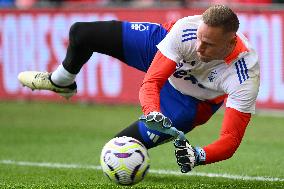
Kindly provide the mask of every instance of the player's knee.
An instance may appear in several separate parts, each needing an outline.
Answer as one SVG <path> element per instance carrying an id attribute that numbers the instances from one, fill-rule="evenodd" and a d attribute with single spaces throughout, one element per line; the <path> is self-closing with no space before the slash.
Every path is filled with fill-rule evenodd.
<path id="1" fill-rule="evenodd" d="M 88 23 L 80 22 L 76 22 L 70 27 L 69 34 L 69 43 L 74 46 L 82 46 L 84 43 L 85 34 L 84 34 L 86 30 L 86 24 Z"/>

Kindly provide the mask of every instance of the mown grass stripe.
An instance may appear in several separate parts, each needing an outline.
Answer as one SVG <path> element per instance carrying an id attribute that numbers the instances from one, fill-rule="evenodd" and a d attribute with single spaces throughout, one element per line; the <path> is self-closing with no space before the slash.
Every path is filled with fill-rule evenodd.
<path id="1" fill-rule="evenodd" d="M 186 174 L 180 173 L 182 172 L 168 170 L 164 170 L 158 169 L 160 170 L 153 170 L 153 169 L 148 172 L 155 174 L 163 175 L 190 176 L 212 177 L 238 180 L 257 181 L 262 181 L 279 182 L 283 182 L 284 180 L 283 178 L 279 178 L 262 176 L 249 176 L 241 175 L 221 174 L 211 173 L 193 172 L 195 171 Z M 50 162 L 28 162 L 22 161 L 4 160 L 0 160 L 0 164 L 12 165 L 25 166 L 44 167 L 53 168 L 77 169 L 88 169 L 99 170 L 102 168 L 99 166 L 90 165 L 74 164 L 52 163 Z"/>

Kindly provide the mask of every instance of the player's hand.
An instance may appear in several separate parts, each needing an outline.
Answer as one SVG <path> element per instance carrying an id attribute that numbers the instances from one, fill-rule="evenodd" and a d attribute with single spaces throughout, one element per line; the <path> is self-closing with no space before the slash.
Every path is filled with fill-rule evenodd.
<path id="1" fill-rule="evenodd" d="M 186 140 L 184 133 L 181 131 L 180 131 L 173 126 L 171 121 L 168 117 L 164 116 L 161 112 L 150 112 L 149 114 L 145 116 L 143 115 L 138 119 L 143 122 L 144 122 L 147 128 L 158 131 L 165 134 L 170 135 L 174 138 L 177 138 L 182 140 Z"/>
<path id="2" fill-rule="evenodd" d="M 150 112 L 147 116 L 143 115 L 138 119 L 144 122 L 148 128 L 156 130 L 164 132 L 163 131 L 166 129 L 168 129 L 172 127 L 172 123 L 170 119 L 165 116 L 160 112 L 152 111 L 154 112 Z"/>
<path id="3" fill-rule="evenodd" d="M 178 165 L 180 166 L 181 170 L 182 173 L 186 173 L 192 170 L 195 166 L 197 161 L 196 152 L 194 148 L 189 144 L 188 140 L 184 140 L 176 139 L 175 141 L 174 139 L 175 152 L 176 160 Z"/>

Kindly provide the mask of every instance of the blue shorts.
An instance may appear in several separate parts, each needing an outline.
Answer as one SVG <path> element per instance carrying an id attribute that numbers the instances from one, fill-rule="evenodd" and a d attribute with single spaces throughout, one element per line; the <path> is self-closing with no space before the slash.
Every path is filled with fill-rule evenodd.
<path id="1" fill-rule="evenodd" d="M 146 72 L 148 69 L 158 49 L 157 49 L 156 45 L 166 36 L 167 32 L 161 25 L 153 23 L 133 22 L 123 22 L 123 42 L 124 54 L 126 62 L 129 66 L 133 67 L 141 71 Z"/>
<path id="2" fill-rule="evenodd" d="M 161 90 L 160 96 L 161 110 L 163 114 L 171 119 L 174 127 L 186 133 L 192 130 L 197 125 L 205 123 L 219 108 L 223 104 L 211 104 L 181 93 L 175 89 L 167 81 Z M 141 22 L 123 22 L 123 42 L 124 54 L 127 65 L 128 65 L 146 73 L 158 49 L 156 46 L 167 34 L 167 30 L 160 25 L 155 23 Z M 171 137 L 157 131 L 150 130 L 141 122 L 139 122 L 139 131 L 144 141 L 149 146 L 153 147 L 171 138 Z"/>

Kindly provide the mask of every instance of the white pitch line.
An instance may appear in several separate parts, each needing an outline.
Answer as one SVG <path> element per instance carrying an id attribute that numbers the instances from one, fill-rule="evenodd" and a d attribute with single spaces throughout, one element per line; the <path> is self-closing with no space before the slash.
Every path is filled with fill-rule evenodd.
<path id="1" fill-rule="evenodd" d="M 221 174 L 211 173 L 193 172 L 195 171 L 186 174 L 180 173 L 182 172 L 167 170 L 156 170 L 150 169 L 149 172 L 154 174 L 165 175 L 186 176 L 194 176 L 209 177 L 222 178 L 238 180 L 257 181 L 262 181 L 279 182 L 283 182 L 284 178 L 280 178 L 261 176 L 247 176 L 241 175 Z M 13 165 L 23 166 L 42 167 L 55 168 L 76 169 L 84 169 L 101 170 L 101 167 L 99 166 L 90 165 L 74 164 L 51 163 L 49 162 L 28 162 L 22 161 L 4 160 L 0 160 L 0 164 Z"/>

